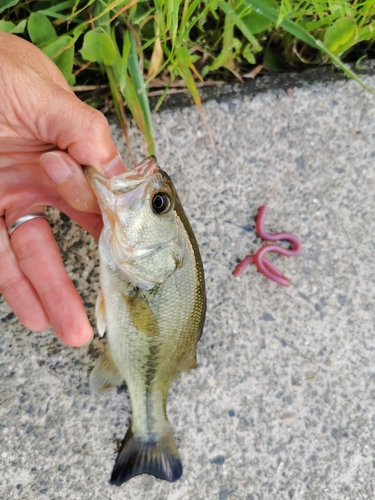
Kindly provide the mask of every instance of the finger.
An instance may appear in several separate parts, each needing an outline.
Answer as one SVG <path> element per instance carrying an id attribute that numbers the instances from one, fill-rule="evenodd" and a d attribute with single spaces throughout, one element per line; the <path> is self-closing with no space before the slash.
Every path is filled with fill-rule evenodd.
<path id="1" fill-rule="evenodd" d="M 98 241 L 103 226 L 100 209 L 95 195 L 80 165 L 66 153 L 61 151 L 54 151 L 43 154 L 40 158 L 40 162 L 47 175 L 62 198 L 67 202 L 68 206 L 59 205 L 60 209 L 91 234 Z M 85 214 L 84 212 L 90 212 Z"/>
<path id="2" fill-rule="evenodd" d="M 17 259 L 13 251 L 8 235 L 8 231 L 4 219 L 0 216 L 0 290 L 5 300 L 25 327 L 33 331 L 41 331 L 47 329 L 49 325 L 49 319 L 35 290 L 29 280 L 20 269 Z"/>
<path id="3" fill-rule="evenodd" d="M 12 236 L 12 244 L 21 269 L 33 285 L 40 299 L 58 338 L 63 342 L 72 346 L 80 346 L 86 344 L 92 339 L 93 333 L 83 306 L 80 296 L 66 273 L 58 247 L 53 237 L 48 223 L 42 219 L 35 219 L 19 226 Z"/>
<path id="4" fill-rule="evenodd" d="M 101 215 L 91 214 L 77 211 L 68 207 L 65 210 L 63 207 L 62 211 L 93 236 L 98 241 L 103 227 L 103 221 Z"/>
<path id="5" fill-rule="evenodd" d="M 43 154 L 40 158 L 40 162 L 44 170 L 54 185 L 56 189 L 65 201 L 76 210 L 100 214 L 100 209 L 97 200 L 81 167 L 71 156 L 64 152 L 60 151 L 54 151 Z"/>

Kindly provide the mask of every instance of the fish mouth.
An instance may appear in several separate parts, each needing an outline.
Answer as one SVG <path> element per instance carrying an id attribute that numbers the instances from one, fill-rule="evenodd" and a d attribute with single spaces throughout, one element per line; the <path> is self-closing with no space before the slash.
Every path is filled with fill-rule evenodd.
<path id="1" fill-rule="evenodd" d="M 95 181 L 108 186 L 111 190 L 116 191 L 116 183 L 121 183 L 121 179 L 127 182 L 133 181 L 137 184 L 142 181 L 157 174 L 160 170 L 157 160 L 155 156 L 150 156 L 145 159 L 132 170 L 110 178 L 105 177 L 92 167 L 88 166 L 84 166 L 84 172 L 92 184 Z"/>
<path id="2" fill-rule="evenodd" d="M 110 188 L 109 184 L 111 180 L 104 176 L 92 167 L 88 166 L 84 166 L 83 168 L 85 175 L 88 180 L 91 187 L 95 194 L 98 199 L 99 203 L 105 200 L 109 201 L 110 195 Z"/>
<path id="3" fill-rule="evenodd" d="M 142 177 L 147 177 L 153 175 L 155 175 L 160 169 L 159 165 L 158 165 L 156 157 L 152 155 L 143 160 L 141 163 L 134 168 L 133 172 L 135 172 Z"/>
<path id="4" fill-rule="evenodd" d="M 128 207 L 135 206 L 139 200 L 143 198 L 147 187 L 152 178 L 153 178 L 160 172 L 160 168 L 155 157 L 151 156 L 144 160 L 131 171 L 112 178 L 109 181 L 109 187 L 111 191 L 116 197 L 116 207 Z"/>
<path id="5" fill-rule="evenodd" d="M 132 170 L 111 178 L 110 183 L 111 189 L 115 192 L 121 185 L 123 181 L 129 184 L 129 188 L 131 189 L 132 184 L 136 185 L 157 174 L 160 170 L 157 160 L 155 156 L 150 156 L 145 159 Z"/>
<path id="6" fill-rule="evenodd" d="M 102 182 L 109 179 L 106 178 L 106 177 L 101 174 L 94 168 L 93 167 L 84 165 L 83 168 L 83 170 L 86 176 L 90 182 L 91 183 L 94 181 L 98 181 L 100 180 Z"/>
<path id="7" fill-rule="evenodd" d="M 130 206 L 140 199 L 143 195 L 149 180 L 160 172 L 160 168 L 158 164 L 155 156 L 150 156 L 145 159 L 132 170 L 111 178 L 107 178 L 91 167 L 85 166 L 84 171 L 98 199 L 110 206 L 114 210 L 116 202 L 112 195 L 116 197 L 120 206 Z"/>

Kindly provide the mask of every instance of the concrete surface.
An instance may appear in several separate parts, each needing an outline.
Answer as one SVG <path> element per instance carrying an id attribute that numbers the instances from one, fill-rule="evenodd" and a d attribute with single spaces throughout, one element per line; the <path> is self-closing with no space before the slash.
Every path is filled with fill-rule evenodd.
<path id="1" fill-rule="evenodd" d="M 89 393 L 88 374 L 106 341 L 96 338 L 90 348 L 74 349 L 59 344 L 51 330 L 37 335 L 23 329 L 5 304 L 1 303 L 0 499 L 102 500 L 139 499 L 162 500 L 375 499 L 375 342 L 374 329 L 375 275 L 374 271 L 375 191 L 375 98 L 352 82 L 343 81 L 267 92 L 254 96 L 207 101 L 204 108 L 218 149 L 216 157 L 196 107 L 163 112 L 154 118 L 159 163 L 172 175 L 199 242 L 205 266 L 209 307 L 205 331 L 199 346 L 198 369 L 181 375 L 170 390 L 168 411 L 184 464 L 184 477 L 173 485 L 143 474 L 118 488 L 108 484 L 116 453 L 116 440 L 122 439 L 129 421 L 129 401 L 124 387 L 99 397 Z M 254 218 L 261 204 L 269 206 L 265 227 L 270 231 L 290 231 L 301 237 L 303 248 L 300 258 L 273 257 L 279 267 L 292 282 L 288 289 L 268 281 L 251 266 L 237 280 L 231 275 L 237 260 L 261 245 L 254 233 Z M 67 219 L 55 215 L 50 217 L 67 267 L 81 293 L 91 320 L 98 286 L 97 244 Z M 138 159 L 142 158 L 143 144 L 138 132 L 131 130 L 132 145 Z M 114 125 L 113 132 L 122 151 L 121 139 Z M 367 82 L 375 88 L 375 77 L 368 77 Z"/>

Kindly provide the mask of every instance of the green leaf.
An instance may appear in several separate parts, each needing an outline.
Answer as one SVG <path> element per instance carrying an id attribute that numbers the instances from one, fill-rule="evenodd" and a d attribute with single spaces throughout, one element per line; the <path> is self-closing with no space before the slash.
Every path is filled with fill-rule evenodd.
<path id="1" fill-rule="evenodd" d="M 271 21 L 264 16 L 252 9 L 252 12 L 241 19 L 241 21 L 253 35 L 261 33 L 269 28 Z M 278 3 L 274 0 L 264 0 L 264 3 L 276 9 L 278 8 Z"/>
<path id="2" fill-rule="evenodd" d="M 67 81 L 71 80 L 71 75 L 73 66 L 74 50 L 74 41 L 71 37 L 67 35 L 63 35 L 58 38 L 45 47 L 43 48 L 43 52 L 49 57 L 53 60 L 63 74 Z"/>
<path id="3" fill-rule="evenodd" d="M 13 23 L 8 21 L 2 20 L 0 20 L 0 31 L 5 32 L 12 33 L 12 32 L 16 27 L 17 26 Z"/>
<path id="4" fill-rule="evenodd" d="M 61 55 L 56 58 L 55 62 L 66 79 L 69 83 L 71 80 L 73 75 L 72 74 L 74 59 L 74 45 L 71 45 L 68 49 L 64 51 Z"/>
<path id="5" fill-rule="evenodd" d="M 33 13 L 29 16 L 28 27 L 28 31 L 31 41 L 36 45 L 40 45 L 49 41 L 53 39 L 57 36 L 56 32 L 52 24 L 49 20 L 44 14 L 37 13 Z"/>
<path id="6" fill-rule="evenodd" d="M 9 33 L 18 34 L 24 33 L 27 23 L 27 19 L 23 19 L 25 20 L 20 21 L 12 31 Z"/>
<path id="7" fill-rule="evenodd" d="M 0 14 L 7 9 L 14 6 L 18 3 L 19 0 L 3 0 L 1 1 L 0 10 Z"/>
<path id="8" fill-rule="evenodd" d="M 172 40 L 172 44 L 173 46 L 177 35 L 178 22 L 179 4 L 179 0 L 167 0 L 167 8 L 166 25 L 166 29 L 170 32 Z"/>
<path id="9" fill-rule="evenodd" d="M 113 26 L 110 30 L 110 34 L 111 38 L 114 43 L 116 50 L 116 59 L 112 67 L 112 71 L 110 75 L 113 80 L 113 84 L 115 84 L 116 88 L 116 93 L 123 91 L 125 84 L 126 65 L 124 65 L 118 48 L 116 42 L 115 28 Z M 113 96 L 114 93 L 111 87 L 111 92 Z M 106 69 L 108 75 L 110 74 Z M 110 87 L 111 83 L 110 81 Z"/>
<path id="10" fill-rule="evenodd" d="M 88 0 L 86 4 L 80 9 L 73 9 L 74 6 L 79 4 L 79 0 L 74 0 L 71 10 L 71 14 L 67 15 L 68 14 L 60 14 L 59 11 L 63 9 L 68 9 L 71 2 L 64 2 L 58 3 L 54 6 L 47 8 L 49 9 L 38 10 L 39 13 L 43 13 L 50 17 L 53 17 L 59 20 L 56 23 L 57 26 L 63 24 L 68 23 L 73 20 L 79 17 L 80 14 L 97 0 Z"/>
<path id="11" fill-rule="evenodd" d="M 103 2 L 99 1 L 95 1 L 94 4 L 93 8 L 94 24 L 95 27 L 102 27 L 109 35 L 109 28 L 108 25 L 106 30 L 106 25 L 107 25 L 110 19 L 110 10 L 108 10 L 108 1 L 104 0 Z"/>
<path id="12" fill-rule="evenodd" d="M 375 21 L 373 21 L 373 22 L 366 26 L 365 26 L 359 30 L 357 40 L 356 38 L 356 43 L 359 43 L 366 40 L 370 40 L 373 38 L 375 31 Z"/>
<path id="13" fill-rule="evenodd" d="M 133 26 L 138 25 L 136 26 L 140 26 L 146 18 L 148 18 L 153 15 L 154 8 L 149 8 L 151 9 L 145 10 L 145 9 L 139 1 L 133 6 L 134 7 L 129 9 L 129 21 L 131 18 L 131 22 Z"/>
<path id="14" fill-rule="evenodd" d="M 194 78 L 189 68 L 189 64 L 190 60 L 188 51 L 186 47 L 181 47 L 176 50 L 176 59 L 173 65 L 178 74 L 184 81 L 191 94 L 196 105 L 202 110 L 202 107 L 200 95 L 198 90 L 196 86 Z"/>
<path id="15" fill-rule="evenodd" d="M 201 59 L 201 55 L 195 54 L 191 54 L 190 56 L 190 60 L 193 64 L 197 62 L 197 61 Z"/>
<path id="16" fill-rule="evenodd" d="M 123 64 L 124 72 L 126 75 L 128 64 L 129 56 L 131 48 L 131 44 L 129 34 L 130 33 L 126 32 L 124 37 L 123 44 L 122 64 Z"/>
<path id="17" fill-rule="evenodd" d="M 375 94 L 374 90 L 370 88 L 348 67 L 334 54 L 328 49 L 324 45 L 320 40 L 316 40 L 303 28 L 299 25 L 288 19 L 281 19 L 280 26 L 300 40 L 320 51 L 326 54 L 331 60 L 335 64 L 340 67 L 344 73 L 358 83 L 372 94 Z M 277 23 L 279 16 L 279 12 L 275 9 L 264 3 L 264 0 L 244 0 L 245 5 L 251 5 L 259 13 L 271 20 L 272 22 Z"/>
<path id="18" fill-rule="evenodd" d="M 117 57 L 117 49 L 110 37 L 102 28 L 97 28 L 85 34 L 84 39 L 83 46 L 80 52 L 84 59 L 90 61 L 111 66 L 115 64 Z"/>
<path id="19" fill-rule="evenodd" d="M 39 1 L 36 5 L 37 8 L 36 11 L 47 15 L 50 13 L 54 13 L 65 10 L 70 9 L 76 4 L 78 4 L 77 0 L 68 0 L 63 2 L 60 1 L 56 2 L 55 1 L 53 5 L 49 5 L 54 2 L 49 1 L 44 3 L 49 4 L 48 8 L 41 10 L 42 2 Z"/>
<path id="20" fill-rule="evenodd" d="M 248 8 L 244 7 L 242 2 L 237 2 L 233 9 L 233 6 L 224 1 L 220 0 L 218 3 L 219 7 L 224 11 L 226 15 L 230 20 L 236 24 L 236 25 L 247 39 L 251 43 L 255 46 L 260 47 L 259 43 L 256 39 L 246 23 L 240 15 L 249 10 Z M 236 5 L 240 7 L 236 11 Z"/>
<path id="21" fill-rule="evenodd" d="M 73 34 L 74 44 L 77 40 L 77 39 L 90 27 L 86 24 L 84 23 L 75 27 L 72 34 Z"/>
<path id="22" fill-rule="evenodd" d="M 128 74 L 126 74 L 126 81 L 123 95 L 124 95 L 127 104 L 136 122 L 142 133 L 144 133 L 144 119 L 142 111 L 138 100 L 136 91 L 132 82 Z"/>
<path id="23" fill-rule="evenodd" d="M 326 27 L 332 24 L 333 24 L 334 21 L 340 17 L 339 13 L 335 12 L 334 14 L 324 16 L 322 19 L 320 19 L 303 23 L 303 27 L 309 32 L 316 30 L 322 27 Z"/>
<path id="24" fill-rule="evenodd" d="M 137 98 L 141 108 L 144 121 L 144 134 L 146 139 L 148 154 L 154 154 L 154 143 L 152 127 L 152 120 L 146 87 L 139 61 L 137 53 L 137 46 L 135 38 L 132 32 L 130 30 L 128 34 L 130 41 L 130 50 L 128 62 L 128 70 L 130 75 L 136 92 Z"/>
<path id="25" fill-rule="evenodd" d="M 253 52 L 251 44 L 246 44 L 246 45 L 242 53 L 243 57 L 251 64 L 256 64 L 256 61 L 255 56 Z"/>
<path id="26" fill-rule="evenodd" d="M 69 0 L 61 2 L 56 2 L 52 6 L 50 1 L 42 2 L 43 1 L 34 2 L 33 7 L 33 11 L 42 14 L 44 14 L 49 17 L 61 19 L 66 19 L 67 15 L 59 14 L 59 12 L 63 11 L 72 10 L 76 3 L 78 3 L 77 0 Z"/>
<path id="27" fill-rule="evenodd" d="M 178 36 L 175 42 L 175 46 L 178 47 L 182 45 L 186 39 L 189 39 L 190 33 L 195 24 L 196 24 L 203 20 L 212 7 L 212 1 L 208 1 L 205 7 L 201 9 L 197 15 L 193 15 L 194 11 L 200 3 L 204 6 L 204 2 L 200 2 L 200 0 L 193 0 L 190 4 L 188 9 L 187 9 L 185 18 L 181 22 L 181 24 L 178 32 Z M 160 25 L 161 34 L 163 39 L 163 32 L 162 25 Z"/>
<path id="28" fill-rule="evenodd" d="M 177 48 L 175 52 L 177 58 L 172 62 L 174 70 L 183 80 L 185 84 L 189 90 L 196 105 L 197 106 L 207 130 L 214 150 L 215 150 L 215 144 L 206 119 L 202 104 L 200 95 L 194 79 L 193 73 L 191 71 L 192 64 L 190 61 L 188 50 L 185 46 Z"/>
<path id="29" fill-rule="evenodd" d="M 69 85 L 72 87 L 76 84 L 76 79 L 75 75 L 71 74 L 67 80 Z"/>
<path id="30" fill-rule="evenodd" d="M 20 21 L 17 26 L 13 23 L 8 21 L 0 20 L 0 31 L 16 34 L 23 33 L 25 29 L 27 22 L 26 18 L 25 20 Z"/>
<path id="31" fill-rule="evenodd" d="M 108 78 L 116 114 L 127 145 L 128 145 L 130 158 L 134 166 L 136 165 L 132 155 L 129 141 L 128 126 L 128 121 L 125 113 L 123 96 L 118 88 L 115 75 L 114 74 L 114 67 L 106 66 L 105 67 Z"/>
<path id="32" fill-rule="evenodd" d="M 202 76 L 206 76 L 204 75 L 209 71 L 214 71 L 222 67 L 225 67 L 227 60 L 227 55 L 226 51 L 222 51 L 214 60 L 211 65 L 207 66 L 207 68 Z"/>
<path id="33" fill-rule="evenodd" d="M 324 44 L 327 49 L 331 51 L 336 55 L 340 55 L 354 44 L 357 30 L 357 26 L 355 21 L 352 19 L 347 17 L 336 20 L 333 25 L 329 27 L 325 33 L 324 38 Z"/>

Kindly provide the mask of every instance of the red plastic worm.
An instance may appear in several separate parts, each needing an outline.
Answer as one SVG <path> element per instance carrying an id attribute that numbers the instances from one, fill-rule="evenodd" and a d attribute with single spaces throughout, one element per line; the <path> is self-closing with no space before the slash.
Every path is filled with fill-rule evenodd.
<path id="1" fill-rule="evenodd" d="M 286 249 L 277 245 L 267 245 L 261 248 L 254 254 L 246 256 L 237 266 L 233 273 L 235 277 L 240 275 L 248 264 L 254 263 L 259 271 L 261 273 L 267 278 L 274 281 L 283 286 L 289 286 L 290 282 L 286 277 L 281 274 L 274 264 L 264 257 L 265 253 L 272 252 L 287 256 L 295 256 L 299 254 L 301 250 L 301 243 L 297 237 L 289 233 L 276 233 L 272 234 L 268 233 L 262 228 L 267 211 L 266 205 L 259 208 L 256 224 L 256 233 L 263 239 L 270 241 L 287 240 L 293 244 L 292 249 Z"/>

